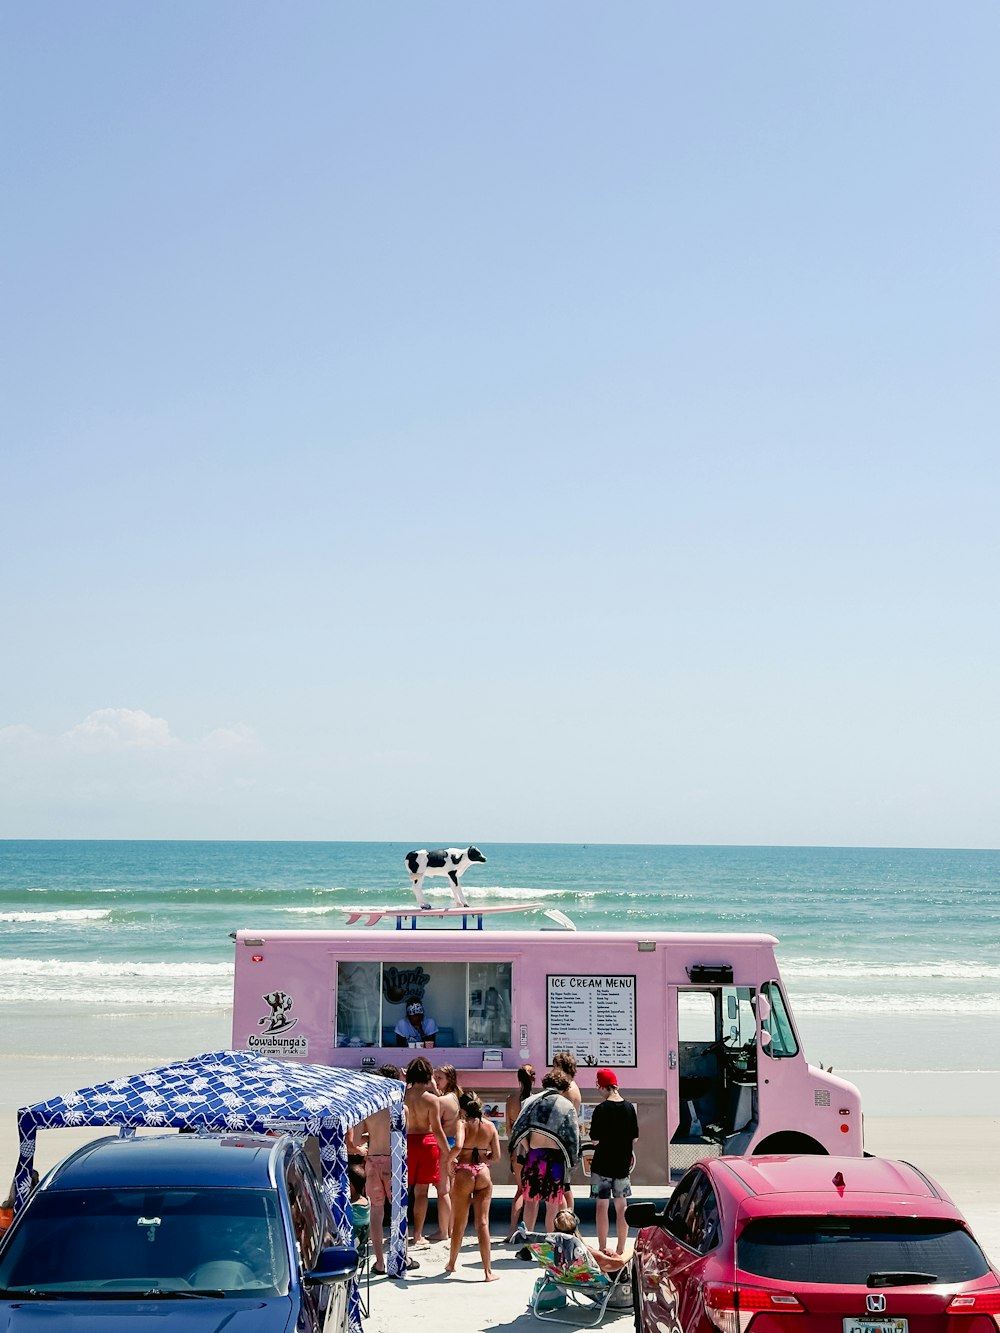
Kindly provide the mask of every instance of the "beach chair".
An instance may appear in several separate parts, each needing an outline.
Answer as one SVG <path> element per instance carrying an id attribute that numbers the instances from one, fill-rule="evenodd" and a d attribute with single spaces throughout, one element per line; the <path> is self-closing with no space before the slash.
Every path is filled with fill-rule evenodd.
<path id="1" fill-rule="evenodd" d="M 616 1312 L 632 1309 L 631 1268 L 627 1266 L 612 1274 L 604 1273 L 579 1237 L 563 1233 L 549 1233 L 543 1242 L 530 1244 L 529 1248 L 547 1280 L 536 1282 L 531 1302 L 532 1313 L 537 1319 L 595 1327 L 600 1324 L 609 1310 Z M 561 1302 L 552 1300 L 553 1290 L 564 1298 Z"/>

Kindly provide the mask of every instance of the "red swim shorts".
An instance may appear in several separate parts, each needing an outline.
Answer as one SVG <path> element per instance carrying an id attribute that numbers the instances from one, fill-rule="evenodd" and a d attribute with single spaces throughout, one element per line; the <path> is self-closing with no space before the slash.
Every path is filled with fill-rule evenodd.
<path id="1" fill-rule="evenodd" d="M 439 1181 L 439 1166 L 440 1152 L 434 1134 L 414 1134 L 407 1136 L 407 1156 L 408 1178 L 410 1185 L 437 1185 Z"/>

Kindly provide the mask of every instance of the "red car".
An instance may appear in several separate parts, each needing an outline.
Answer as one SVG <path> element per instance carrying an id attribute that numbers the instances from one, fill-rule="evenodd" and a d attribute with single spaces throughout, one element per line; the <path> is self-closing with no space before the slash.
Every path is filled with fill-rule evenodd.
<path id="1" fill-rule="evenodd" d="M 684 1176 L 663 1208 L 654 1203 L 632 1203 L 625 1213 L 630 1226 L 640 1228 L 635 1247 L 633 1287 L 636 1333 L 750 1333 L 818 1333 L 997 1333 L 1000 1326 L 1000 1274 L 991 1266 L 959 1210 L 940 1186 L 910 1164 L 879 1158 L 762 1156 L 702 1159 Z"/>

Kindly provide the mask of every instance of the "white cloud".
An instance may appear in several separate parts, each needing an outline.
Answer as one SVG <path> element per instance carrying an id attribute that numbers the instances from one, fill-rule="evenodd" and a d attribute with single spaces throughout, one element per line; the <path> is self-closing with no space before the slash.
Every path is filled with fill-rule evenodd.
<path id="1" fill-rule="evenodd" d="M 169 725 L 165 719 L 154 717 L 142 710 L 123 708 L 104 708 L 92 712 L 81 722 L 65 733 L 61 739 L 71 745 L 93 746 L 99 748 L 135 747 L 144 748 L 160 748 L 182 744 L 171 735 Z"/>
<path id="2" fill-rule="evenodd" d="M 263 752 L 252 729 L 240 723 L 212 729 L 191 741 L 173 734 L 168 720 L 139 709 L 110 707 L 96 710 L 62 733 L 48 734 L 21 723 L 0 728 L 0 836 L 110 836 L 177 836 L 195 815 L 207 818 L 243 800 L 257 780 Z"/>
<path id="3" fill-rule="evenodd" d="M 0 745 L 13 745 L 19 742 L 25 742 L 29 743 L 35 738 L 35 734 L 30 727 L 22 724 L 13 724 L 0 729 Z"/>

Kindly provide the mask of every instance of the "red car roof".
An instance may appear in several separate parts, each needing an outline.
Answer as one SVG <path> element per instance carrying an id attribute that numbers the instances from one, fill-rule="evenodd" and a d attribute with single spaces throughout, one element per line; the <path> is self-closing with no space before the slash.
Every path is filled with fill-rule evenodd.
<path id="1" fill-rule="evenodd" d="M 855 1213 L 961 1218 L 961 1213 L 945 1191 L 932 1179 L 908 1163 L 882 1158 L 811 1156 L 725 1157 L 705 1163 L 720 1189 L 741 1205 L 742 1212 L 755 1216 L 780 1214 Z"/>

